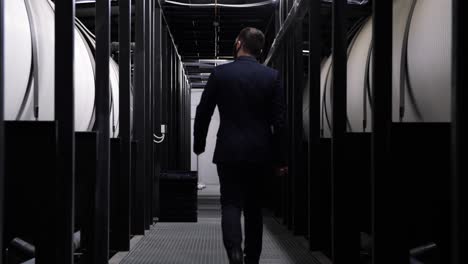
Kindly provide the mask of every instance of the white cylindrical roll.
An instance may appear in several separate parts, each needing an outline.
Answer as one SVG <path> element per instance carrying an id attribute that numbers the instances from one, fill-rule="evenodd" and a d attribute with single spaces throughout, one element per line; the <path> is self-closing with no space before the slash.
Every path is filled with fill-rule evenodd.
<path id="1" fill-rule="evenodd" d="M 7 18 L 7 32 L 15 29 L 14 36 L 6 39 L 12 51 L 7 53 L 14 56 L 15 63 L 7 61 L 8 80 L 6 101 L 15 105 L 16 109 L 7 106 L 7 109 L 13 109 L 6 117 L 11 120 L 17 120 L 18 107 L 22 104 L 17 98 L 27 102 L 22 115 L 18 116 L 20 120 L 34 120 L 34 89 L 38 88 L 38 120 L 54 120 L 54 106 L 55 82 L 54 78 L 55 64 L 54 11 L 49 0 L 28 0 L 22 1 L 6 0 L 7 7 L 19 6 L 18 3 L 24 3 L 18 8 L 9 10 L 8 14 L 12 16 Z M 75 126 L 77 131 L 86 131 L 91 118 L 94 104 L 94 77 L 92 61 L 87 50 L 87 46 L 79 32 L 75 29 L 75 71 L 74 75 L 75 95 Z M 26 96 L 24 92 L 27 88 L 27 83 L 24 79 L 33 79 L 30 92 Z M 25 69 L 31 65 L 37 68 L 33 76 L 29 76 Z M 27 24 L 28 26 L 12 26 L 12 24 L 21 25 Z M 24 41 L 26 35 L 30 41 Z M 25 43 L 29 43 L 28 47 L 24 47 Z"/>
<path id="2" fill-rule="evenodd" d="M 394 0 L 393 51 L 393 75 L 392 79 L 393 93 L 393 122 L 399 122 L 400 105 L 405 107 L 403 122 L 450 122 L 451 48 L 451 5 L 437 0 L 419 0 L 415 6 L 413 15 L 409 23 L 413 1 L 403 0 Z M 372 63 L 367 67 L 372 37 L 372 20 L 370 19 L 361 29 L 349 51 L 348 59 L 347 98 L 347 111 L 349 123 L 348 132 L 363 132 L 364 108 L 364 98 L 366 75 L 371 79 L 371 73 Z M 322 119 L 324 137 L 331 137 L 331 85 L 332 81 L 331 70 L 331 60 L 330 57 L 322 67 L 321 78 L 322 108 L 324 112 Z M 400 98 L 402 68 L 405 64 L 403 58 L 408 54 L 408 78 L 410 86 L 404 86 L 405 96 Z M 367 131 L 371 131 L 371 114 L 370 99 L 367 95 Z M 407 42 L 405 42 L 405 32 L 409 24 L 410 28 Z M 408 48 L 407 53 L 403 52 L 406 44 Z M 372 93 L 372 85 L 369 92 Z"/>
<path id="3" fill-rule="evenodd" d="M 452 45 L 452 1 L 428 0 L 418 0 L 413 17 L 408 42 L 408 62 L 409 76 L 416 103 L 421 112 L 424 122 L 451 122 L 451 67 L 452 61 L 451 57 Z M 403 120 L 411 122 L 415 120 L 409 116 Z"/>
<path id="4" fill-rule="evenodd" d="M 111 130 L 111 136 L 116 138 L 119 134 L 119 70 L 118 65 L 115 61 L 111 59 L 110 64 L 110 81 L 112 101 L 111 110 L 110 108 L 111 114 L 110 122 Z"/>
<path id="5" fill-rule="evenodd" d="M 32 60 L 31 31 L 24 1 L 15 1 L 7 0 L 5 3 L 5 58 L 5 83 L 5 120 L 16 120 L 26 95 L 32 69 L 31 64 Z"/>
<path id="6" fill-rule="evenodd" d="M 55 89 L 60 89 L 54 85 L 55 64 L 54 5 L 48 0 L 5 0 L 6 12 L 6 63 L 9 67 L 6 67 L 5 111 L 7 120 L 34 120 L 34 91 L 38 90 L 38 120 L 54 120 L 54 99 Z M 95 95 L 95 73 L 94 58 L 91 49 L 95 49 L 93 36 L 84 28 L 81 33 L 76 26 L 75 31 L 74 77 L 75 95 L 75 131 L 88 131 L 94 127 Z M 110 130 L 111 136 L 118 136 L 119 104 L 119 86 L 118 65 L 111 59 L 110 66 L 110 90 L 112 101 L 110 112 Z"/>
<path id="7" fill-rule="evenodd" d="M 75 95 L 75 131 L 87 131 L 93 115 L 95 96 L 95 87 L 94 61 L 90 55 L 92 54 L 88 50 L 89 48 L 86 43 L 84 38 L 79 31 L 75 27 L 75 71 L 74 75 Z"/>
<path id="8" fill-rule="evenodd" d="M 32 26 L 31 36 L 33 40 L 33 52 L 36 52 L 36 56 L 33 56 L 33 64 L 38 67 L 37 72 L 38 75 L 34 77 L 39 79 L 34 83 L 33 87 L 38 83 L 39 95 L 39 111 L 38 120 L 54 120 L 54 48 L 55 44 L 54 39 L 54 12 L 48 1 L 44 0 L 25 0 L 26 8 L 29 13 L 29 20 Z M 34 105 L 31 97 L 30 103 L 21 117 L 21 120 L 34 120 Z M 33 97 L 33 92 L 31 92 L 29 96 Z"/>
<path id="9" fill-rule="evenodd" d="M 347 67 L 347 109 L 349 124 L 348 131 L 351 132 L 364 131 L 363 120 L 367 120 L 367 128 L 371 127 L 371 114 L 370 110 L 366 112 L 368 113 L 364 117 L 364 102 L 366 99 L 366 106 L 368 110 L 370 107 L 370 101 L 364 88 L 367 81 L 367 75 L 366 73 L 369 53 L 371 49 L 372 29 L 372 21 L 370 18 L 359 31 L 349 51 Z"/>
<path id="10" fill-rule="evenodd" d="M 331 68 L 332 60 L 330 56 L 322 65 L 321 70 L 321 79 L 320 77 L 321 85 L 321 103 L 320 101 L 321 109 L 321 131 L 322 137 L 329 138 L 331 137 L 331 123 L 332 119 L 331 112 L 331 95 L 330 91 L 331 87 Z"/>

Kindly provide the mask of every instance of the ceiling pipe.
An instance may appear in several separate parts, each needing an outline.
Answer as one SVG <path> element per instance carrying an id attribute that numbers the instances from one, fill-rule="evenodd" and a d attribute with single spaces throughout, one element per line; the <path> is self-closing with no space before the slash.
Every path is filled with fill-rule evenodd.
<path id="1" fill-rule="evenodd" d="M 259 7 L 274 4 L 278 1 L 274 0 L 269 0 L 255 3 L 245 4 L 227 4 L 215 3 L 199 4 L 180 2 L 172 0 L 164 0 L 160 2 L 162 3 L 160 4 L 170 4 L 182 6 L 193 7 L 218 7 L 239 8 L 246 8 Z"/>

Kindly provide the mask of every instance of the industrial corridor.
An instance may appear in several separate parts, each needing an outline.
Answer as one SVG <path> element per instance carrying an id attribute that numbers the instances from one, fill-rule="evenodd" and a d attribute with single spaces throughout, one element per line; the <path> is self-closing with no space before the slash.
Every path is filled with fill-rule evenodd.
<path id="1" fill-rule="evenodd" d="M 468 103 L 466 36 L 467 17 L 462 0 L 0 0 L 0 264 L 468 264 Z"/>

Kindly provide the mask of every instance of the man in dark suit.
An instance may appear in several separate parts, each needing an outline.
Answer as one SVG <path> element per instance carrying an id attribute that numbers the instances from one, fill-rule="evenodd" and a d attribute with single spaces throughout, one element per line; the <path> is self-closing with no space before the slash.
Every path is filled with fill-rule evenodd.
<path id="1" fill-rule="evenodd" d="M 278 71 L 267 67 L 257 62 L 256 58 L 261 54 L 264 43 L 264 35 L 260 30 L 253 28 L 245 28 L 240 33 L 236 40 L 234 47 L 234 62 L 216 67 L 210 76 L 197 109 L 194 128 L 194 152 L 198 155 L 204 152 L 209 125 L 214 109 L 218 106 L 220 117 L 220 124 L 213 161 L 217 166 L 221 190 L 222 220 L 223 241 L 231 263 L 259 263 L 262 246 L 262 236 L 263 228 L 261 196 L 264 188 L 263 179 L 272 175 L 274 164 L 285 171 L 285 132 L 285 108 L 283 94 Z M 245 229 L 245 252 L 242 251 L 241 211 L 244 211 Z"/>

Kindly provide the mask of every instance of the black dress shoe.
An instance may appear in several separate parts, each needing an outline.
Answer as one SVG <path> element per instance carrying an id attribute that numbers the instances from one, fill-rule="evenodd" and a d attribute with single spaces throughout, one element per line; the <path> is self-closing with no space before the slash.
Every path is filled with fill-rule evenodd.
<path id="1" fill-rule="evenodd" d="M 241 249 L 234 249 L 231 251 L 230 258 L 230 264 L 243 264 L 243 253 Z"/>

